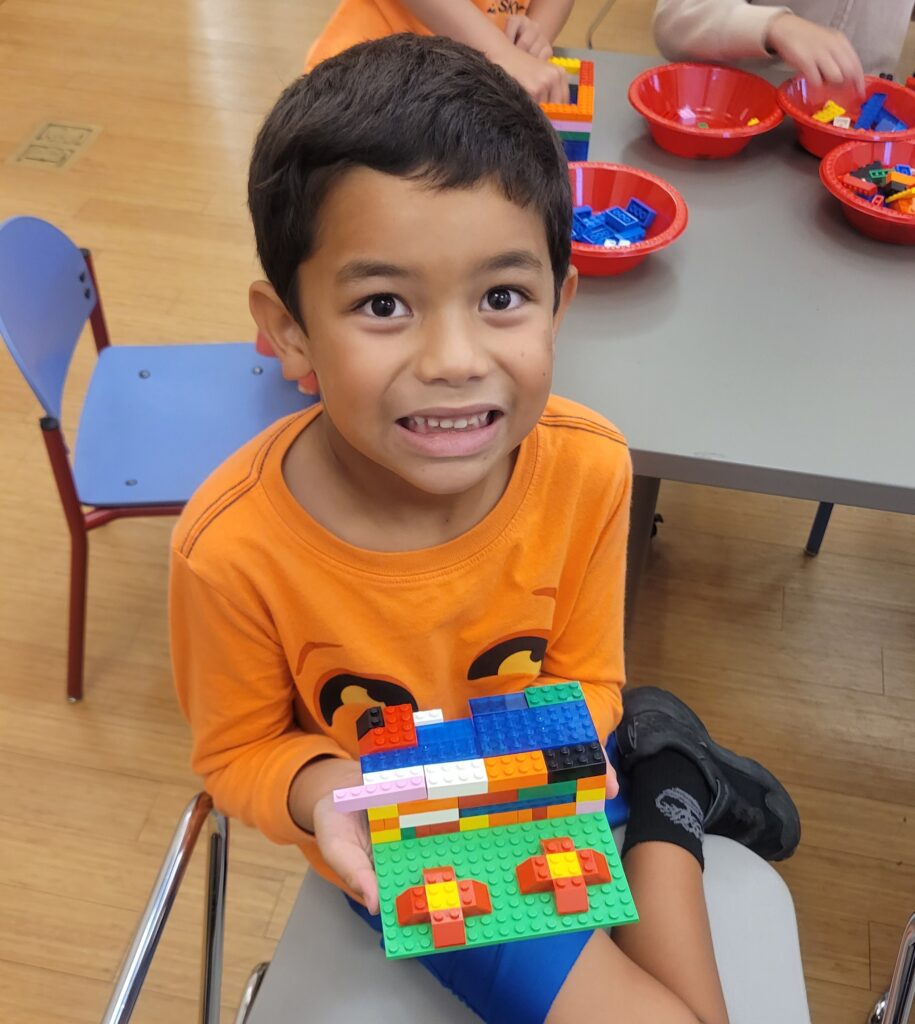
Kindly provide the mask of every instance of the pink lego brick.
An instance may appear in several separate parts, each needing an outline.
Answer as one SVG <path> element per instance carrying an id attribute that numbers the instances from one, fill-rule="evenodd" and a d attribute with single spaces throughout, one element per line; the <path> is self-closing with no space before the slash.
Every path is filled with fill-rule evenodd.
<path id="1" fill-rule="evenodd" d="M 417 776 L 348 788 L 334 790 L 334 805 L 336 809 L 346 813 L 382 806 L 405 803 L 425 799 L 427 794 L 424 778 Z"/>
<path id="2" fill-rule="evenodd" d="M 553 128 L 557 131 L 591 132 L 593 123 L 589 121 L 570 121 L 559 118 L 554 119 L 550 119 Z"/>
<path id="3" fill-rule="evenodd" d="M 604 811 L 605 803 L 603 800 L 596 800 L 592 801 L 586 801 L 576 802 L 575 809 L 576 814 L 583 814 L 598 813 Z"/>

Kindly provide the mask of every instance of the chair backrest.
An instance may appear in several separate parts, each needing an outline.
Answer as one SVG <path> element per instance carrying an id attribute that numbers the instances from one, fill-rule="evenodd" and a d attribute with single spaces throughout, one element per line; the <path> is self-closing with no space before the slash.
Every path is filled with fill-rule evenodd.
<path id="1" fill-rule="evenodd" d="M 16 363 L 48 416 L 59 419 L 63 388 L 73 351 L 87 320 L 98 299 L 83 255 L 70 239 L 53 225 L 34 217 L 18 216 L 0 223 L 0 332 Z"/>

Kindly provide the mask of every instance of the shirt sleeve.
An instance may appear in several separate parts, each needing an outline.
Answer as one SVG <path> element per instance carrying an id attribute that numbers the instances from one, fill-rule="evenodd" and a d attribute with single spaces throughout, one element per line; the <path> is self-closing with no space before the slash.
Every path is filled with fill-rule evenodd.
<path id="1" fill-rule="evenodd" d="M 192 769 L 203 777 L 206 788 L 221 811 L 259 830 L 275 843 L 302 843 L 308 835 L 292 818 L 288 806 L 289 789 L 297 772 L 309 762 L 321 756 L 350 756 L 330 737 L 304 732 L 294 717 L 295 687 L 283 650 L 265 613 L 260 609 L 243 609 L 198 575 L 182 554 L 172 551 L 169 606 L 173 672 L 179 703 L 192 728 Z"/>
<path id="2" fill-rule="evenodd" d="M 765 44 L 769 23 L 776 15 L 791 11 L 788 7 L 750 4 L 744 0 L 657 0 L 653 24 L 656 45 L 666 58 L 673 61 L 694 59 L 726 61 L 746 58 L 771 56 Z"/>
<path id="3" fill-rule="evenodd" d="M 624 639 L 624 604 L 627 546 L 632 480 L 631 464 L 627 454 L 616 482 L 616 493 L 611 512 L 595 544 L 565 624 L 549 645 L 544 659 L 542 676 L 545 682 L 579 680 L 598 733 L 603 742 L 616 727 L 622 715 L 621 690 L 625 682 Z"/>

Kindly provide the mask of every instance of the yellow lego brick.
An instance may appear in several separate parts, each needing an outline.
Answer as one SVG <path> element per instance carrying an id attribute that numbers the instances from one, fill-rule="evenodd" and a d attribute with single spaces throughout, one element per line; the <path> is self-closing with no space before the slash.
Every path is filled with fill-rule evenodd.
<path id="1" fill-rule="evenodd" d="M 752 117 L 746 122 L 747 126 L 755 126 L 760 123 L 760 119 L 756 117 Z"/>
<path id="2" fill-rule="evenodd" d="M 371 841 L 373 845 L 384 843 L 399 841 L 401 840 L 401 828 L 391 828 L 370 833 Z"/>
<path id="3" fill-rule="evenodd" d="M 547 863 L 552 877 L 557 879 L 562 878 L 576 877 L 582 875 L 581 866 L 577 854 L 574 852 L 546 854 Z"/>
<path id="4" fill-rule="evenodd" d="M 387 806 L 369 808 L 367 812 L 369 822 L 398 817 L 398 805 L 385 805 Z"/>
<path id="5" fill-rule="evenodd" d="M 581 66 L 581 59 L 556 57 L 555 56 L 550 58 L 551 62 L 552 63 L 568 71 L 578 71 Z"/>
<path id="6" fill-rule="evenodd" d="M 886 198 L 885 203 L 888 204 L 892 204 L 915 197 L 915 187 L 912 187 L 903 192 L 900 192 Z"/>
<path id="7" fill-rule="evenodd" d="M 490 827 L 489 818 L 488 814 L 484 814 L 460 818 L 460 831 L 465 832 L 482 829 L 486 829 Z"/>
<path id="8" fill-rule="evenodd" d="M 456 881 L 427 884 L 425 890 L 429 911 L 456 909 L 460 907 L 460 899 Z"/>
<path id="9" fill-rule="evenodd" d="M 602 801 L 606 799 L 606 790 L 604 786 L 599 787 L 586 790 L 577 790 L 576 795 L 576 802 Z"/>
<path id="10" fill-rule="evenodd" d="M 845 114 L 847 110 L 830 99 L 821 109 L 812 115 L 813 119 L 819 122 L 829 124 L 837 117 Z"/>

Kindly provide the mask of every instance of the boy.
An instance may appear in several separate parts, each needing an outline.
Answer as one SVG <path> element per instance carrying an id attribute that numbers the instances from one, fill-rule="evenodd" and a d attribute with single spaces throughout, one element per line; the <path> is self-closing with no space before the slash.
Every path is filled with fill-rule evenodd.
<path id="1" fill-rule="evenodd" d="M 357 43 L 406 31 L 424 35 L 435 34 L 447 36 L 481 51 L 511 74 L 539 102 L 568 102 L 568 88 L 565 73 L 548 62 L 552 52 L 552 43 L 567 20 L 574 0 L 340 0 L 338 7 L 307 55 L 306 70 L 311 70 L 317 63 Z"/>
<path id="2" fill-rule="evenodd" d="M 912 0 L 798 0 L 789 7 L 758 4 L 750 0 L 657 0 L 654 19 L 655 42 L 668 60 L 699 60 L 728 61 L 776 56 L 814 85 L 851 83 L 863 92 L 863 75 L 894 71 L 900 56 L 913 7 Z"/>
<path id="3" fill-rule="evenodd" d="M 171 607 L 175 684 L 194 733 L 193 763 L 220 807 L 280 842 L 299 844 L 315 868 L 375 913 L 378 901 L 365 822 L 333 810 L 332 789 L 359 782 L 354 721 L 372 703 L 441 707 L 447 719 L 466 715 L 468 697 L 519 690 L 530 683 L 580 679 L 600 735 L 609 735 L 621 718 L 624 563 L 631 473 L 625 441 L 611 424 L 581 406 L 549 395 L 555 335 L 577 285 L 569 264 L 571 200 L 564 152 L 544 116 L 516 82 L 480 54 L 448 39 L 400 35 L 358 46 L 324 63 L 286 90 L 260 131 L 250 167 L 249 198 L 261 262 L 269 280 L 251 285 L 251 309 L 291 381 L 312 378 L 323 403 L 280 422 L 238 452 L 202 486 L 177 525 L 173 547 Z M 428 957 L 425 965 L 486 1021 L 577 1022 L 604 1004 L 629 1024 L 725 1024 L 726 1018 L 702 893 L 702 829 L 721 831 L 774 858 L 789 854 L 798 840 L 797 815 L 786 793 L 764 769 L 715 747 L 694 715 L 668 693 L 636 690 L 616 735 L 633 790 L 624 864 L 643 920 L 611 937 L 601 931 Z"/>

